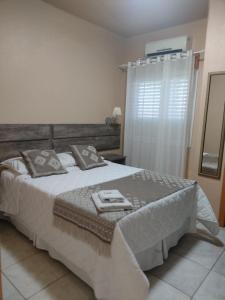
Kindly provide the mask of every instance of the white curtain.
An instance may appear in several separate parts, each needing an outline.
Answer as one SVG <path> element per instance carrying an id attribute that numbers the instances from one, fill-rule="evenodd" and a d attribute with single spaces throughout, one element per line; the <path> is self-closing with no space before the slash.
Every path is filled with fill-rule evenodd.
<path id="1" fill-rule="evenodd" d="M 194 94 L 192 90 L 193 82 L 193 65 L 192 52 L 190 51 L 184 54 L 179 54 L 167 55 L 153 59 L 149 59 L 143 63 L 128 65 L 127 92 L 126 105 L 125 128 L 124 152 L 127 157 L 127 163 L 130 165 L 156 171 L 161 173 L 184 177 L 186 165 L 186 161 L 187 149 L 189 144 L 190 132 L 194 99 Z"/>

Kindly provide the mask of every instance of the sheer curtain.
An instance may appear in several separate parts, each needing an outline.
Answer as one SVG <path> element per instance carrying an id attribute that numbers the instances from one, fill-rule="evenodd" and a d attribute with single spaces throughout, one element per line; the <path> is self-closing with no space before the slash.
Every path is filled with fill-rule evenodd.
<path id="1" fill-rule="evenodd" d="M 129 165 L 143 168 L 167 174 L 183 177 L 185 173 L 187 149 L 189 144 L 194 95 L 191 91 L 193 84 L 193 65 L 192 52 L 190 51 L 184 54 L 179 54 L 167 55 L 153 59 L 149 59 L 143 64 L 128 65 L 127 91 L 125 125 L 125 130 L 124 151 Z"/>

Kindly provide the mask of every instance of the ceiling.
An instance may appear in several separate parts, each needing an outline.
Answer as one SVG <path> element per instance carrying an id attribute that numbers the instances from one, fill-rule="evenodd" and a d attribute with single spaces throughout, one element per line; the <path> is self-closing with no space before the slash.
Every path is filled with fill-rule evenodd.
<path id="1" fill-rule="evenodd" d="M 44 0 L 44 1 L 86 20 L 125 37 L 129 37 L 135 35 L 158 30 L 190 22 L 207 17 L 208 9 L 208 0 Z"/>

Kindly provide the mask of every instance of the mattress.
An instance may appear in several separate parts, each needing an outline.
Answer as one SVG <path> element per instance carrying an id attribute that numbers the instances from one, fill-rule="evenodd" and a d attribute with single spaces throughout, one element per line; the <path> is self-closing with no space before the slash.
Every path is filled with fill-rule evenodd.
<path id="1" fill-rule="evenodd" d="M 147 298 L 149 283 L 143 271 L 162 263 L 167 254 L 167 250 L 186 232 L 195 230 L 196 219 L 203 223 L 215 235 L 218 231 L 218 226 L 215 216 L 205 195 L 198 185 L 191 186 L 151 204 L 124 218 L 117 224 L 111 245 L 111 253 L 109 257 L 100 254 L 83 240 L 78 238 L 74 225 L 68 222 L 64 222 L 61 227 L 55 226 L 54 217 L 52 212 L 55 196 L 67 191 L 124 177 L 140 171 L 139 169 L 107 162 L 107 166 L 86 171 L 82 171 L 77 167 L 68 168 L 68 174 L 56 175 L 33 179 L 28 175 L 16 176 L 9 171 L 2 172 L 0 183 L 0 210 L 9 215 L 16 227 L 31 239 L 36 247 L 49 251 L 50 255 L 59 260 L 90 285 L 94 290 L 97 299 L 106 300 L 143 300 Z M 158 259 L 152 259 L 156 255 L 152 252 L 159 253 Z"/>

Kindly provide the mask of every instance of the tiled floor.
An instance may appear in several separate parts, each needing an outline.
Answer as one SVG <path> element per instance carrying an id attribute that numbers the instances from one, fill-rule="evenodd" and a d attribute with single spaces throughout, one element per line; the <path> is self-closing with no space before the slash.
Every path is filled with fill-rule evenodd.
<path id="1" fill-rule="evenodd" d="M 148 300 L 225 300 L 225 229 L 221 229 L 218 239 L 212 238 L 203 231 L 196 235 L 187 235 L 181 239 L 180 244 L 171 250 L 169 257 L 162 266 L 156 268 L 146 273 L 150 281 L 151 286 Z M 83 282 L 69 271 L 62 265 L 49 257 L 46 252 L 35 249 L 30 241 L 13 228 L 9 223 L 0 220 L 0 239 L 1 261 L 1 269 L 3 280 L 3 286 L 4 300 L 22 300 L 26 299 L 35 300 L 94 300 L 95 298 L 92 290 Z"/>

